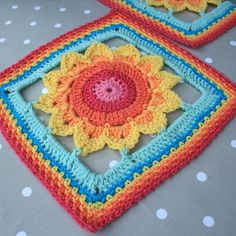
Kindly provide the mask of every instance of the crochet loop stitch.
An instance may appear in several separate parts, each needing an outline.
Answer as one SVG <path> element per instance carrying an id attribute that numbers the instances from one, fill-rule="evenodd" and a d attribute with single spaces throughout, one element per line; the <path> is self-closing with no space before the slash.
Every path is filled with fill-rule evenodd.
<path id="1" fill-rule="evenodd" d="M 113 51 L 103 43 L 92 44 L 83 54 L 71 52 L 62 56 L 61 65 L 60 70 L 49 72 L 43 80 L 45 85 L 48 89 L 49 93 L 41 97 L 35 107 L 45 112 L 52 114 L 49 123 L 52 133 L 63 136 L 73 135 L 75 145 L 82 150 L 81 154 L 85 156 L 89 153 L 102 149 L 106 144 L 113 149 L 123 150 L 125 148 L 132 149 L 138 141 L 140 134 L 151 134 L 158 133 L 167 126 L 167 119 L 165 113 L 171 112 L 181 107 L 181 98 L 170 89 L 180 81 L 180 77 L 161 70 L 164 64 L 162 57 L 158 56 L 141 56 L 140 52 L 133 45 L 127 45 L 121 46 Z"/>
<path id="2" fill-rule="evenodd" d="M 220 0 L 147 0 L 147 2 L 149 5 L 158 7 L 163 6 L 168 9 L 173 11 L 176 12 L 182 11 L 187 9 L 191 11 L 198 12 L 204 12 L 207 8 L 208 4 L 212 4 L 217 5 L 221 4 L 223 2 Z"/>

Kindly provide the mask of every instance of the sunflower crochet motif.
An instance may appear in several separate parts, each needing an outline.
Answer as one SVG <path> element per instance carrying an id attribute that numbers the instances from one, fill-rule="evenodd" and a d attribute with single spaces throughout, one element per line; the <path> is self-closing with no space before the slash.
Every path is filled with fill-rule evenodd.
<path id="1" fill-rule="evenodd" d="M 208 3 L 211 4 L 218 5 L 222 3 L 222 0 L 147 0 L 147 3 L 152 6 L 157 6 L 155 7 L 163 6 L 166 8 L 175 12 L 183 11 L 183 10 L 187 9 L 191 11 L 198 12 L 204 12 L 206 9 L 208 5 Z"/>
<path id="2" fill-rule="evenodd" d="M 49 125 L 54 135 L 67 136 L 73 135 L 73 139 L 76 146 L 81 149 L 81 154 L 84 156 L 90 153 L 101 149 L 106 145 L 111 148 L 121 150 L 126 149 L 132 149 L 138 141 L 140 134 L 156 134 L 166 127 L 167 123 L 166 113 L 171 112 L 179 108 L 182 102 L 179 96 L 170 89 L 181 80 L 181 78 L 168 72 L 161 70 L 164 65 L 162 57 L 149 55 L 141 56 L 140 51 L 131 45 L 120 46 L 114 51 L 104 44 L 100 43 L 92 44 L 83 54 L 73 52 L 63 55 L 61 60 L 60 69 L 52 71 L 45 75 L 43 82 L 49 92 L 41 97 L 35 105 L 36 108 L 51 114 Z"/>

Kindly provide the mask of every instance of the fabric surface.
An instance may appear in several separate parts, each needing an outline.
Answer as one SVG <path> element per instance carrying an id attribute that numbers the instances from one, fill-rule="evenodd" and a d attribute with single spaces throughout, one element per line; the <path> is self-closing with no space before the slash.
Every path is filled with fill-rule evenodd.
<path id="1" fill-rule="evenodd" d="M 128 16 L 140 24 L 145 24 L 146 28 L 149 28 L 164 35 L 173 40 L 185 45 L 192 47 L 198 47 L 212 41 L 216 38 L 235 25 L 236 17 L 236 5 L 229 1 L 219 2 L 221 1 L 214 1 L 214 4 L 220 4 L 216 7 L 213 6 L 213 2 L 207 4 L 206 0 L 191 1 L 187 0 L 176 1 L 170 0 L 157 1 L 153 0 L 148 1 L 144 0 L 143 1 L 135 0 L 101 0 L 99 1 L 110 7 L 119 11 L 124 15 Z M 187 20 L 187 21 L 180 18 L 185 15 Z M 185 12 L 183 16 L 181 12 Z M 194 21 L 189 19 L 194 18 Z M 189 17 L 186 13 L 190 14 Z"/>
<path id="2" fill-rule="evenodd" d="M 233 183 L 235 168 L 233 157 L 235 156 L 235 120 L 228 125 L 225 130 L 199 158 L 153 193 L 129 210 L 126 214 L 103 230 L 97 235 L 155 235 L 157 231 L 163 235 L 219 235 L 225 234 L 234 235 L 234 219 L 236 214 L 234 197 L 235 189 Z M 0 232 L 4 235 L 60 235 L 90 235 L 76 224 L 52 198 L 44 188 L 20 162 L 1 136 L 0 142 L 1 146 L 1 192 L 0 199 L 1 211 Z M 4 11 L 1 28 L 0 49 L 2 53 L 1 69 L 5 68 L 19 59 L 38 46 L 81 24 L 92 20 L 105 14 L 108 10 L 95 1 L 82 1 L 52 2 L 44 1 L 34 2 L 28 1 L 11 3 L 7 1 L 1 3 Z M 196 55 L 210 63 L 233 80 L 235 76 L 233 65 L 235 58 L 235 30 L 233 29 L 215 42 L 198 50 L 190 50 Z M 111 155 L 107 149 L 107 156 L 102 153 L 94 160 L 92 156 L 85 160 L 86 164 L 96 171 L 102 172 L 109 168 L 117 157 Z M 30 90 L 25 91 L 25 97 L 33 98 L 36 93 L 44 92 L 42 84 L 37 84 Z M 179 92 L 184 91 L 185 96 L 194 100 L 199 95 L 190 88 L 179 87 Z M 109 43 L 113 46 L 117 46 L 121 43 L 118 39 Z M 70 146 L 70 141 L 63 141 Z M 223 47 L 226 53 L 222 56 Z M 18 31 L 23 32 L 19 35 Z"/>

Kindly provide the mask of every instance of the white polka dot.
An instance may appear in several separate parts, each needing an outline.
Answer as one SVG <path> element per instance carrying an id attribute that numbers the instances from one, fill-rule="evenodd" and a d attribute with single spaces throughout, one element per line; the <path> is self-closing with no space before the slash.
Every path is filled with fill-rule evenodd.
<path id="1" fill-rule="evenodd" d="M 141 50 L 141 55 L 146 55 L 146 53 L 142 51 Z"/>
<path id="2" fill-rule="evenodd" d="M 30 44 L 31 40 L 27 39 L 26 38 L 23 42 L 25 45 Z"/>
<path id="3" fill-rule="evenodd" d="M 202 172 L 198 172 L 196 176 L 197 180 L 200 182 L 205 182 L 207 179 L 208 178 L 206 173 Z"/>
<path id="4" fill-rule="evenodd" d="M 0 149 L 2 149 L 2 144 L 0 144 Z"/>
<path id="5" fill-rule="evenodd" d="M 65 12 L 66 10 L 66 8 L 60 8 L 59 11 L 61 12 Z"/>
<path id="6" fill-rule="evenodd" d="M 110 48 L 113 50 L 116 50 L 118 48 L 114 46 Z"/>
<path id="7" fill-rule="evenodd" d="M 203 224 L 207 227 L 213 227 L 215 223 L 215 221 L 213 217 L 209 216 L 205 216 L 203 219 Z"/>
<path id="8" fill-rule="evenodd" d="M 165 220 L 167 218 L 168 214 L 166 210 L 162 208 L 158 208 L 160 209 L 157 209 L 156 213 L 156 217 L 161 220 Z"/>
<path id="9" fill-rule="evenodd" d="M 43 88 L 42 91 L 43 94 L 47 94 L 48 93 L 48 89 L 47 88 Z"/>
<path id="10" fill-rule="evenodd" d="M 31 196 L 32 192 L 32 189 L 29 187 L 24 187 L 26 188 L 22 189 L 22 195 L 25 197 L 27 197 Z"/>
<path id="11" fill-rule="evenodd" d="M 152 134 L 148 135 L 152 138 L 154 138 L 158 136 L 155 134 Z"/>
<path id="12" fill-rule="evenodd" d="M 36 21 L 32 21 L 31 23 L 30 21 L 30 26 L 36 26 L 37 24 L 37 22 Z"/>
<path id="13" fill-rule="evenodd" d="M 36 11 L 40 10 L 42 8 L 39 6 L 35 6 L 34 9 Z"/>
<path id="14" fill-rule="evenodd" d="M 236 148 L 236 140 L 232 140 L 231 143 L 232 148 Z"/>
<path id="15" fill-rule="evenodd" d="M 13 23 L 12 22 L 11 20 L 7 20 L 6 22 L 5 20 L 5 25 L 9 25 Z"/>
<path id="16" fill-rule="evenodd" d="M 18 7 L 18 5 L 14 5 L 10 7 L 13 9 L 17 9 Z"/>
<path id="17" fill-rule="evenodd" d="M 7 40 L 5 38 L 0 38 L 0 43 L 3 43 Z"/>
<path id="18" fill-rule="evenodd" d="M 109 163 L 109 167 L 112 168 L 119 162 L 117 160 L 113 160 Z"/>
<path id="19" fill-rule="evenodd" d="M 205 57 L 205 62 L 207 62 L 209 64 L 213 63 L 213 59 L 209 57 L 207 57 L 206 59 Z"/>
<path id="20" fill-rule="evenodd" d="M 87 9 L 85 11 L 84 9 L 84 14 L 90 14 L 91 12 L 91 10 Z"/>
<path id="21" fill-rule="evenodd" d="M 235 46 L 236 46 L 236 41 L 230 41 L 230 45 Z"/>
<path id="22" fill-rule="evenodd" d="M 26 232 L 22 231 L 21 231 L 17 233 L 16 236 L 27 236 Z"/>
<path id="23" fill-rule="evenodd" d="M 62 24 L 61 23 L 57 23 L 53 26 L 56 28 L 61 28 Z"/>

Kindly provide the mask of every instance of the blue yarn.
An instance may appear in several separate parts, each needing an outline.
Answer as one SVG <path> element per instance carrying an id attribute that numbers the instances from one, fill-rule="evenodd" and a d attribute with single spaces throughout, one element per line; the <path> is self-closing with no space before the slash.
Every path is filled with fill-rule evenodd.
<path id="1" fill-rule="evenodd" d="M 151 167 L 154 160 L 161 161 L 163 155 L 169 155 L 171 147 L 178 148 L 180 142 L 185 142 L 187 136 L 192 136 L 193 130 L 199 128 L 198 123 L 200 122 L 204 123 L 204 117 L 208 117 L 212 111 L 216 111 L 216 106 L 221 105 L 222 100 L 227 100 L 227 98 L 223 91 L 217 87 L 214 83 L 209 81 L 191 65 L 176 56 L 151 40 L 139 34 L 125 25 L 121 24 L 116 24 L 100 30 L 97 30 L 88 35 L 83 39 L 79 39 L 71 44 L 64 47 L 64 48 L 52 53 L 51 55 L 31 68 L 22 75 L 18 76 L 16 80 L 11 81 L 0 88 L 0 97 L 11 112 L 13 116 L 17 121 L 17 125 L 22 127 L 22 132 L 28 134 L 28 139 L 32 139 L 32 145 L 38 146 L 37 151 L 43 154 L 43 158 L 50 161 L 50 166 L 57 166 L 59 172 L 65 172 L 65 177 L 71 180 L 70 186 L 79 188 L 79 194 L 86 194 L 86 202 L 96 202 L 98 201 L 105 202 L 107 194 L 114 195 L 117 187 L 124 187 L 127 180 L 133 180 L 134 173 L 143 173 L 143 167 L 146 166 Z M 113 32 L 122 38 L 132 43 L 137 44 L 139 48 L 146 52 L 151 51 L 154 53 L 160 54 L 165 57 L 166 61 L 174 66 L 178 63 L 187 71 L 192 71 L 199 81 L 205 82 L 214 92 L 214 96 L 211 100 L 211 104 L 203 105 L 201 113 L 194 112 L 197 118 L 195 122 L 192 122 L 189 130 L 183 130 L 181 136 L 176 141 L 170 140 L 168 145 L 150 157 L 132 164 L 127 172 L 122 176 L 117 172 L 118 168 L 122 168 L 126 160 L 121 160 L 117 168 L 112 169 L 101 175 L 93 174 L 97 178 L 103 178 L 105 179 L 108 174 L 114 174 L 113 184 L 110 186 L 99 185 L 100 193 L 94 194 L 93 189 L 96 187 L 91 184 L 89 186 L 85 186 L 84 182 L 79 180 L 71 170 L 62 162 L 58 161 L 58 157 L 53 155 L 42 146 L 40 132 L 38 137 L 30 131 L 29 124 L 22 118 L 24 114 L 19 113 L 22 111 L 17 111 L 19 104 L 15 104 L 11 97 L 17 97 L 17 94 L 13 93 L 7 94 L 6 89 L 10 88 L 14 85 L 22 81 L 25 81 L 25 85 L 32 83 L 28 76 L 33 77 L 33 73 L 49 68 L 51 64 L 57 64 L 53 60 L 60 58 L 61 54 L 75 49 L 83 51 L 86 47 L 86 41 L 91 41 L 95 38 L 102 41 L 103 38 L 110 38 L 106 36 L 107 32 Z M 153 143 L 169 131 L 165 132 L 152 141 L 146 148 L 151 147 Z M 137 157 L 137 153 L 141 153 L 142 150 L 140 150 L 130 156 L 131 159 Z M 173 127 L 184 118 L 180 118 L 169 128 Z M 191 114 L 187 110 L 183 116 L 186 117 L 186 114 Z M 200 86 L 193 81 L 197 89 Z M 204 96 L 208 96 L 207 90 Z M 83 174 L 79 177 L 83 180 Z M 118 27 L 120 31 L 114 30 Z M 190 80 L 185 77 L 186 82 Z M 125 36 L 130 33 L 129 37 Z M 69 155 L 66 151 L 65 155 Z M 150 153 L 146 152 L 146 156 Z"/>
<path id="2" fill-rule="evenodd" d="M 215 12 L 217 12 L 216 16 L 213 15 L 214 11 L 206 14 L 200 18 L 201 19 L 195 21 L 195 23 L 186 23 L 182 21 L 179 20 L 173 16 L 156 10 L 152 7 L 147 5 L 147 3 L 143 3 L 137 0 L 123 0 L 124 2 L 143 14 L 144 14 L 154 19 L 166 24 L 179 31 L 182 32 L 186 35 L 195 35 L 203 32 L 228 14 L 232 12 L 232 11 L 236 9 L 236 5 L 228 1 L 223 3 L 219 6 L 218 5 L 218 9 L 215 9 Z M 195 24 L 199 22 L 197 21 L 200 21 L 204 23 L 204 25 L 200 24 L 200 28 L 195 30 L 192 29 Z"/>

